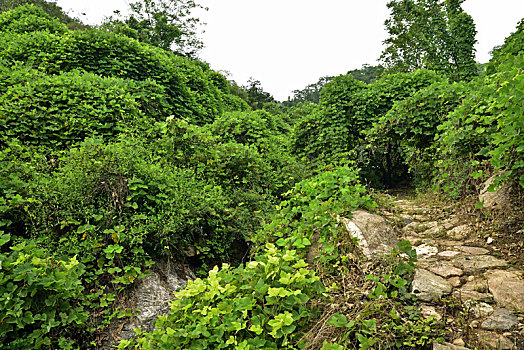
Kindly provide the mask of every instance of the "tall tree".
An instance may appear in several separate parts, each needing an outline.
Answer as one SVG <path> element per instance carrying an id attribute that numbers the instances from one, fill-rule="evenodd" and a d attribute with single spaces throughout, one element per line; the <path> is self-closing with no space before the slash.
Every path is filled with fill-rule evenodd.
<path id="1" fill-rule="evenodd" d="M 442 73 L 456 80 L 468 79 L 478 73 L 474 57 L 475 50 L 474 48 L 476 31 L 473 19 L 460 7 L 464 0 L 391 0 L 387 5 L 391 12 L 391 16 L 384 22 L 390 37 L 384 41 L 386 47 L 380 58 L 386 68 L 386 72 L 410 72 L 420 68 L 431 69 Z"/>
<path id="2" fill-rule="evenodd" d="M 115 11 L 115 17 L 109 17 L 102 26 L 102 28 L 134 37 L 141 41 L 190 57 L 194 57 L 203 46 L 203 42 L 198 36 L 201 24 L 200 19 L 193 15 L 193 10 L 198 9 L 207 9 L 192 0 L 139 0 L 129 4 L 131 12 L 128 17 L 122 18 L 119 11 Z"/>

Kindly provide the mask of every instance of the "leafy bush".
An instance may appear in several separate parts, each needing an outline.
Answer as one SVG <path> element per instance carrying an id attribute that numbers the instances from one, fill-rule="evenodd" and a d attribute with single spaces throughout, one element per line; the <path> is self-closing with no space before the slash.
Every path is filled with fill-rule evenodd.
<path id="1" fill-rule="evenodd" d="M 87 136 L 98 135 L 111 137 L 128 128 L 148 125 L 166 113 L 163 87 L 151 81 L 136 82 L 117 78 L 103 78 L 93 74 L 74 71 L 56 76 L 46 76 L 12 86 L 0 97 L 0 138 L 16 138 L 27 143 L 63 148 L 82 140 Z"/>
<path id="2" fill-rule="evenodd" d="M 17 62 L 11 65 L 6 61 L 0 58 L 0 96 L 5 93 L 11 86 L 32 81 L 41 78 L 46 74 L 31 67 L 21 63 Z"/>
<path id="3" fill-rule="evenodd" d="M 311 243 L 313 233 L 320 232 L 326 244 L 333 240 L 335 222 L 338 214 L 350 212 L 359 206 L 373 206 L 371 199 L 364 194 L 365 189 L 358 184 L 357 171 L 345 164 L 321 173 L 296 185 L 289 195 L 290 199 L 282 202 L 271 223 L 259 232 L 257 241 L 262 243 L 256 251 L 253 260 L 234 269 L 227 265 L 212 270 L 207 278 L 190 282 L 185 289 L 177 293 L 170 314 L 158 318 L 156 330 L 150 333 L 140 333 L 137 340 L 125 341 L 120 344 L 120 348 L 133 347 L 148 348 L 238 348 L 253 349 L 260 348 L 279 349 L 284 347 L 294 349 L 308 323 L 315 315 L 312 300 L 319 297 L 324 288 L 313 271 L 306 269 L 307 265 L 302 259 Z M 327 255 L 335 251 L 332 245 Z"/>
<path id="4" fill-rule="evenodd" d="M 420 90 L 413 95 L 402 100 L 397 101 L 389 111 L 378 120 L 368 132 L 368 138 L 372 148 L 388 147 L 388 156 L 391 160 L 390 171 L 403 165 L 392 164 L 394 160 L 409 165 L 410 172 L 415 176 L 415 180 L 419 185 L 430 182 L 433 175 L 433 164 L 435 156 L 434 139 L 438 132 L 437 127 L 446 120 L 448 114 L 457 107 L 466 94 L 467 86 L 462 83 L 439 82 Z"/>
<path id="5" fill-rule="evenodd" d="M 0 342 L 6 347 L 13 349 L 36 349 L 44 347 L 58 347 L 70 350 L 74 344 L 72 340 L 72 329 L 77 329 L 76 340 L 80 338 L 80 325 L 86 322 L 89 316 L 82 306 L 80 301 L 84 288 L 81 282 L 81 276 L 84 272 L 84 267 L 74 257 L 66 261 L 55 260 L 49 257 L 47 252 L 28 242 L 15 243 L 11 241 L 11 236 L 0 231 L 0 315 Z"/>
<path id="6" fill-rule="evenodd" d="M 49 74 L 59 74 L 77 69 L 80 69 L 106 77 L 115 77 L 140 81 L 151 79 L 165 89 L 168 112 L 164 117 L 171 114 L 189 119 L 198 124 L 210 122 L 217 116 L 229 108 L 245 108 L 245 105 L 230 95 L 223 82 L 209 68 L 206 64 L 191 60 L 137 41 L 125 36 L 98 30 L 84 30 L 51 33 L 44 31 L 37 31 L 20 34 L 7 32 L 0 34 L 0 57 L 12 63 L 19 61 L 41 69 Z M 16 23 L 23 22 L 28 14 L 22 12 Z"/>
<path id="7" fill-rule="evenodd" d="M 273 119 L 268 113 L 263 111 L 226 114 L 218 118 L 214 123 L 201 127 L 187 123 L 188 121 L 172 119 L 167 123 L 166 137 L 162 139 L 163 144 L 162 148 L 166 150 L 166 156 L 178 166 L 192 168 L 196 174 L 208 179 L 214 179 L 226 188 L 254 191 L 263 194 L 278 196 L 290 189 L 294 184 L 305 176 L 306 170 L 295 158 L 290 155 L 286 148 L 285 136 L 279 133 L 276 127 L 272 130 L 265 126 Z M 260 200 L 265 201 L 272 199 L 266 198 Z M 266 122 L 263 118 L 269 118 Z"/>
<path id="8" fill-rule="evenodd" d="M 234 141 L 246 145 L 252 144 L 256 145 L 262 140 L 283 132 L 289 127 L 280 119 L 263 110 L 258 110 L 251 112 L 234 112 L 226 113 L 215 120 L 208 128 L 212 134 L 217 136 L 223 141 Z"/>
<path id="9" fill-rule="evenodd" d="M 308 251 L 310 245 L 315 241 L 322 247 L 319 263 L 324 264 L 337 257 L 337 253 L 333 244 L 339 233 L 343 231 L 340 224 L 340 215 L 350 216 L 352 211 L 360 207 L 369 209 L 377 206 L 366 192 L 366 188 L 359 183 L 358 171 L 353 164 L 341 164 L 330 166 L 312 177 L 297 183 L 293 189 L 287 193 L 286 199 L 281 202 L 271 220 L 257 235 L 257 241 L 274 243 L 283 249 L 295 249 L 304 254 Z"/>
<path id="10" fill-rule="evenodd" d="M 33 224 L 34 235 L 43 236 L 57 240 L 68 237 L 64 244 L 89 247 L 93 253 L 102 254 L 101 250 L 113 243 L 124 247 L 119 253 L 120 264 L 138 266 L 149 256 L 164 254 L 181 257 L 188 245 L 193 245 L 202 252 L 203 260 L 233 261 L 235 252 L 228 249 L 235 240 L 244 240 L 236 223 L 235 212 L 221 187 L 203 179 L 195 178 L 192 169 L 177 168 L 165 161 L 157 158 L 142 139 L 127 140 L 123 138 L 119 143 L 105 144 L 98 140 L 87 140 L 77 149 L 72 149 L 61 159 L 58 167 L 51 175 L 43 174 L 34 179 L 33 197 L 39 199 L 31 209 L 35 218 Z"/>
<path id="11" fill-rule="evenodd" d="M 53 18 L 44 12 L 43 8 L 31 5 L 26 5 L 24 6 L 20 6 L 10 11 L 0 13 L 0 32 L 13 33 L 25 33 L 39 31 L 45 31 L 51 33 L 64 33 L 69 29 L 57 19 Z"/>
<path id="12" fill-rule="evenodd" d="M 272 244 L 264 246 L 263 252 L 245 266 L 233 268 L 225 264 L 210 271 L 208 278 L 189 281 L 185 289 L 175 294 L 176 299 L 169 314 L 165 316 L 160 316 L 155 325 L 156 331 L 143 334 L 137 340 L 123 341 L 118 348 L 136 347 L 147 349 L 159 348 L 216 349 L 231 349 L 235 348 L 250 349 L 280 349 L 284 347 L 292 349 L 314 314 L 314 309 L 310 300 L 320 295 L 324 288 L 313 271 L 306 269 L 307 265 L 294 250 L 281 251 Z"/>
<path id="13" fill-rule="evenodd" d="M 295 125 L 292 136 L 292 150 L 297 154 L 306 156 L 314 162 L 334 159 L 349 158 L 357 161 L 357 165 L 362 169 L 362 177 L 369 181 L 376 187 L 391 186 L 405 173 L 406 169 L 401 164 L 400 169 L 393 168 L 391 147 L 387 145 L 382 147 L 368 148 L 365 140 L 366 134 L 370 127 L 390 110 L 394 102 L 402 100 L 419 90 L 443 79 L 435 73 L 425 70 L 419 70 L 413 73 L 402 73 L 387 75 L 372 84 L 367 85 L 354 79 L 351 75 L 338 77 L 326 85 L 321 92 L 320 107 L 304 118 Z M 392 176 L 395 172 L 401 174 L 396 178 Z"/>
<path id="14" fill-rule="evenodd" d="M 524 67 L 524 55 L 522 52 L 517 56 L 512 57 L 506 61 L 502 69 L 505 69 L 504 76 L 505 80 L 499 83 L 501 86 L 496 92 L 492 107 L 500 110 L 497 120 L 497 131 L 492 135 L 493 139 L 493 146 L 489 153 L 491 159 L 491 163 L 495 169 L 505 170 L 502 180 L 507 179 L 516 181 L 524 188 L 524 136 L 522 132 L 524 128 L 524 70 L 520 67 Z"/>
<path id="15" fill-rule="evenodd" d="M 454 198 L 462 196 L 475 191 L 482 178 L 486 178 L 493 170 L 502 170 L 504 174 L 499 180 L 508 180 L 523 181 L 524 158 L 521 146 L 524 142 L 519 131 L 522 126 L 522 120 L 521 116 L 524 109 L 520 98 L 521 94 L 523 73 L 519 66 L 524 60 L 522 55 L 513 57 L 507 66 L 501 65 L 501 72 L 472 83 L 469 93 L 460 106 L 449 115 L 447 120 L 439 128 L 440 132 L 437 138 L 438 153 L 436 181 L 442 190 Z"/>

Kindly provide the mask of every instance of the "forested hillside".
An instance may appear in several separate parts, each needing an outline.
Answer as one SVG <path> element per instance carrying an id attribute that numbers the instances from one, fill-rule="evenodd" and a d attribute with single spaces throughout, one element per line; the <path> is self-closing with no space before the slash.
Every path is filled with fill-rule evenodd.
<path id="1" fill-rule="evenodd" d="M 430 191 L 443 203 L 468 203 L 475 215 L 491 217 L 474 198 L 485 181 L 496 174 L 492 189 L 511 188 L 512 210 L 521 214 L 524 183 L 524 19 L 479 73 L 473 58 L 474 24 L 457 1 L 447 1 L 438 25 L 450 35 L 432 33 L 424 18 L 415 22 L 406 36 L 418 36 L 415 52 L 402 37 L 393 35 L 383 56 L 384 67 L 367 66 L 336 77 L 326 77 L 300 91 L 287 103 L 278 103 L 254 79 L 249 87 L 241 87 L 204 63 L 129 34 L 124 20 L 96 30 L 48 13 L 38 5 L 10 6 L 0 13 L 0 344 L 7 349 L 94 349 L 102 347 L 113 321 L 132 317 L 135 310 L 124 307 L 129 294 L 161 259 L 189 264 L 198 277 L 177 293 L 169 314 L 159 317 L 154 330 L 121 341 L 119 348 L 168 349 L 425 349 L 446 338 L 445 322 L 423 316 L 411 288 L 417 256 L 409 241 L 400 241 L 388 255 L 371 261 L 341 224 L 357 209 L 372 211 L 390 204 L 383 191 L 408 184 L 421 191 Z M 509 227 L 513 243 L 523 239 L 522 217 Z M 392 2 L 390 28 L 406 14 Z M 331 329 L 320 338 L 311 333 L 320 323 Z M 439 51 L 426 40 L 437 34 L 444 50 Z M 437 10 L 418 8 L 418 12 L 430 17 Z"/>

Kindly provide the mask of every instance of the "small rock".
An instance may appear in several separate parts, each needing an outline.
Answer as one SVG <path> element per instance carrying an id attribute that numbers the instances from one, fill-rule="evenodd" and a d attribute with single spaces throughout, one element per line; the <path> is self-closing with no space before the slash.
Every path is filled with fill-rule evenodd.
<path id="1" fill-rule="evenodd" d="M 441 232 L 442 228 L 438 226 L 434 226 L 426 230 L 421 234 L 424 236 L 432 236 L 437 235 Z"/>
<path id="2" fill-rule="evenodd" d="M 433 246 L 428 245 L 424 243 L 416 247 L 415 248 L 417 255 L 417 257 L 421 258 L 422 257 L 427 257 L 435 255 L 438 253 L 438 248 Z"/>
<path id="3" fill-rule="evenodd" d="M 404 226 L 402 230 L 405 231 L 412 232 L 416 232 L 416 228 L 417 228 L 419 224 L 416 222 L 412 222 Z"/>
<path id="4" fill-rule="evenodd" d="M 441 277 L 436 275 L 428 270 L 420 269 L 415 272 L 415 275 L 412 284 L 412 293 L 416 295 L 420 299 L 424 301 L 438 301 L 443 295 L 447 295 L 451 293 L 452 289 L 452 285 L 448 281 Z"/>
<path id="5" fill-rule="evenodd" d="M 488 274 L 488 283 L 489 289 L 498 305 L 504 307 L 513 307 L 517 309 L 521 312 L 524 312 L 524 282 L 517 273 L 509 271 L 497 270 Z"/>
<path id="6" fill-rule="evenodd" d="M 441 343 L 433 342 L 433 350 L 469 350 L 469 349 L 462 346 L 456 345 L 449 343 Z"/>
<path id="7" fill-rule="evenodd" d="M 493 238 L 492 237 L 488 237 L 486 241 L 487 244 L 489 244 L 493 243 Z"/>
<path id="8" fill-rule="evenodd" d="M 460 278 L 458 277 L 452 277 L 448 279 L 448 281 L 452 286 L 456 288 L 457 287 L 458 287 L 462 284 Z"/>
<path id="9" fill-rule="evenodd" d="M 432 316 L 434 316 L 437 321 L 441 321 L 442 320 L 442 316 L 436 311 L 435 307 L 423 304 L 422 306 L 421 304 L 421 315 L 426 319 Z"/>
<path id="10" fill-rule="evenodd" d="M 465 253 L 472 255 L 485 255 L 489 253 L 489 250 L 488 250 L 484 248 L 467 246 L 461 246 L 456 248 L 459 250 L 460 250 Z"/>
<path id="11" fill-rule="evenodd" d="M 480 342 L 486 346 L 491 349 L 502 350 L 515 350 L 517 349 L 513 342 L 504 336 L 493 332 L 481 332 L 478 336 Z"/>
<path id="12" fill-rule="evenodd" d="M 486 303 L 470 300 L 469 300 L 465 302 L 466 310 L 471 313 L 472 313 L 475 318 L 477 318 L 484 317 L 493 313 L 494 312 L 494 308 L 490 305 Z"/>
<path id="13" fill-rule="evenodd" d="M 461 269 L 457 268 L 450 264 L 445 262 L 437 262 L 435 265 L 429 268 L 430 271 L 438 275 L 446 278 L 454 276 L 461 276 L 463 275 L 463 271 Z"/>
<path id="14" fill-rule="evenodd" d="M 482 328 L 488 330 L 508 330 L 514 327 L 518 322 L 517 316 L 508 310 L 504 308 L 497 308 L 492 315 L 487 318 L 481 325 Z"/>
<path id="15" fill-rule="evenodd" d="M 471 322 L 470 325 L 471 328 L 478 328 L 480 324 L 481 323 L 477 320 L 475 320 Z"/>
<path id="16" fill-rule="evenodd" d="M 464 347 L 465 345 L 465 343 L 463 339 L 462 338 L 458 338 L 458 339 L 453 340 L 453 345 Z"/>
<path id="17" fill-rule="evenodd" d="M 460 256 L 453 259 L 454 265 L 459 266 L 467 273 L 473 273 L 481 271 L 490 268 L 504 267 L 507 266 L 507 262 L 489 255 L 475 255 L 473 256 Z"/>

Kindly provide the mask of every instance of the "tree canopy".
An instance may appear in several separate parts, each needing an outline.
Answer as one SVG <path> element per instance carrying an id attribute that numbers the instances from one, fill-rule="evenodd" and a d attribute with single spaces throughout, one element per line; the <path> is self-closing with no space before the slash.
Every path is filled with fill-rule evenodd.
<path id="1" fill-rule="evenodd" d="M 455 80 L 469 79 L 478 73 L 474 57 L 474 48 L 476 31 L 473 19 L 460 7 L 464 0 L 391 0 L 387 5 L 391 12 L 391 16 L 384 22 L 390 37 L 383 42 L 386 46 L 380 58 L 386 68 L 386 72 L 411 72 L 417 69 L 424 68 L 433 70 L 448 76 Z"/>
<path id="2" fill-rule="evenodd" d="M 190 57 L 195 57 L 199 50 L 203 47 L 203 43 L 198 36 L 201 24 L 200 19 L 192 14 L 193 9 L 205 9 L 193 0 L 140 0 L 129 3 L 131 14 L 127 17 L 122 17 L 118 11 L 115 12 L 115 17 L 109 17 L 102 26 L 102 28 L 129 36 L 133 37 L 143 42 Z"/>

